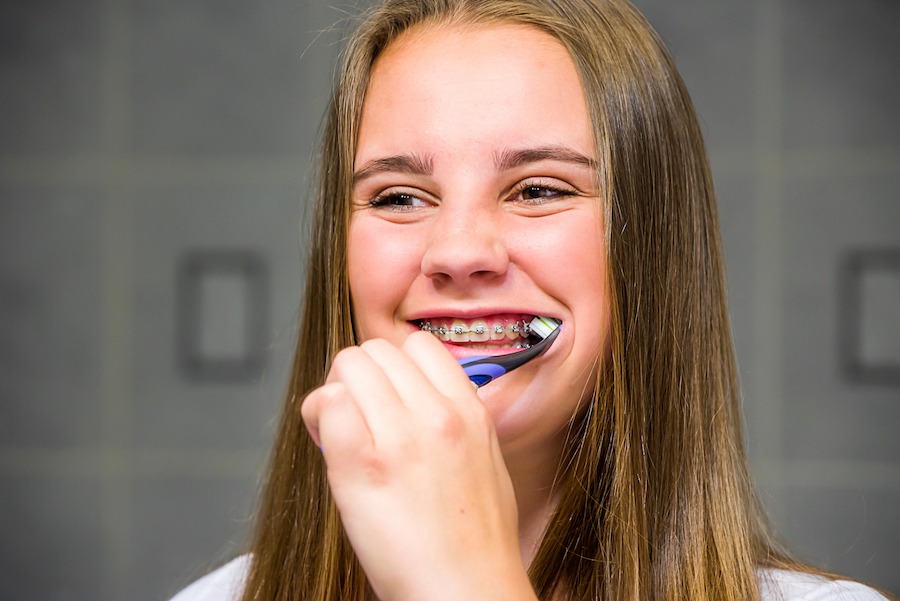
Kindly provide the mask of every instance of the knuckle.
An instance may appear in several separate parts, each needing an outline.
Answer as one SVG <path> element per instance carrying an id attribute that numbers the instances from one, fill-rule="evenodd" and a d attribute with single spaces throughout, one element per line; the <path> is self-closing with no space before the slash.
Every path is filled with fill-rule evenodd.
<path id="1" fill-rule="evenodd" d="M 319 412 L 323 408 L 334 403 L 342 398 L 345 392 L 345 386 L 338 382 L 331 382 L 321 386 L 308 393 L 302 401 L 300 406 L 301 414 L 305 417 L 314 412 Z"/>
<path id="2" fill-rule="evenodd" d="M 466 426 L 464 421 L 460 415 L 445 407 L 432 411 L 429 417 L 430 429 L 435 436 L 444 441 L 452 443 L 460 441 L 465 438 Z"/>
<path id="3" fill-rule="evenodd" d="M 359 347 L 351 346 L 340 350 L 332 359 L 329 371 L 333 374 L 339 376 L 346 373 L 352 373 L 354 366 L 359 359 L 361 351 Z"/>
<path id="4" fill-rule="evenodd" d="M 350 359 L 350 355 L 352 354 L 352 347 L 347 347 L 337 352 L 331 360 L 329 371 L 333 372 L 340 371 Z"/>
<path id="5" fill-rule="evenodd" d="M 357 459 L 364 478 L 371 484 L 375 486 L 383 486 L 390 482 L 392 477 L 391 463 L 376 449 L 370 447 L 361 451 L 358 455 Z"/>

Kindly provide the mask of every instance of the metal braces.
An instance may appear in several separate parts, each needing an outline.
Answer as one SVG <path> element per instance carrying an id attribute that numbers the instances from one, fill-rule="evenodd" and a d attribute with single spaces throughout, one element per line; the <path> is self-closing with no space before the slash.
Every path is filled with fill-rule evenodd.
<path id="1" fill-rule="evenodd" d="M 428 321 L 423 321 L 420 325 L 420 329 L 433 334 L 442 335 L 450 333 L 458 335 L 469 333 L 474 333 L 482 336 L 486 331 L 486 325 L 480 324 L 476 325 L 473 329 L 468 329 L 461 325 L 457 325 L 450 328 L 443 326 L 434 327 Z M 530 322 L 515 322 L 510 326 L 510 330 L 514 333 L 521 333 L 527 336 L 531 334 Z M 497 334 L 501 334 L 505 333 L 504 325 L 497 324 L 492 327 L 493 332 Z"/>

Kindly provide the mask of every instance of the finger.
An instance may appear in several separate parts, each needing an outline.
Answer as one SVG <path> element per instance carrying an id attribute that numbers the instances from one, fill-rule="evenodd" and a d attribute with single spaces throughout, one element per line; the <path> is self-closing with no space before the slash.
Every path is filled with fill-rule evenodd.
<path id="1" fill-rule="evenodd" d="M 372 438 L 377 446 L 379 440 L 395 431 L 396 425 L 402 421 L 404 406 L 391 380 L 380 365 L 373 360 L 371 356 L 359 347 L 349 347 L 339 352 L 332 363 L 326 382 L 342 384 L 356 405 L 366 423 Z"/>
<path id="2" fill-rule="evenodd" d="M 469 378 L 443 344 L 431 334 L 424 332 L 416 332 L 407 337 L 402 349 L 421 370 L 433 385 L 440 390 L 445 401 L 453 406 L 453 412 L 463 417 L 477 437 L 471 440 L 479 440 L 490 448 L 490 452 L 501 472 L 506 475 L 505 465 L 490 413 L 480 400 Z"/>
<path id="3" fill-rule="evenodd" d="M 401 347 L 404 352 L 416 365 L 430 382 L 447 397 L 456 399 L 473 397 L 473 386 L 463 370 L 458 363 L 440 341 L 431 334 L 424 332 L 414 332 L 408 336 Z"/>
<path id="4" fill-rule="evenodd" d="M 308 431 L 316 444 L 322 450 L 326 460 L 351 454 L 353 457 L 359 453 L 359 449 L 373 446 L 372 435 L 364 418 L 351 394 L 341 382 L 326 383 L 309 394 L 301 405 L 301 414 Z"/>
<path id="5" fill-rule="evenodd" d="M 441 402 L 439 398 L 442 393 L 428 378 L 418 365 L 402 350 L 387 341 L 379 339 L 374 339 L 364 342 L 360 347 L 381 369 L 398 395 L 400 400 L 407 408 L 424 406 L 431 402 Z"/>

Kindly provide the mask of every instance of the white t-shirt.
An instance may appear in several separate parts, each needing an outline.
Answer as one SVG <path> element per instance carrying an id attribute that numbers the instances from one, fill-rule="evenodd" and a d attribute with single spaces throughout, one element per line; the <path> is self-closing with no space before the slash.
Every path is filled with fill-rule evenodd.
<path id="1" fill-rule="evenodd" d="M 833 581 L 814 575 L 783 570 L 763 569 L 759 571 L 761 596 L 764 601 L 886 601 L 885 597 L 868 587 L 858 583 L 842 580 Z M 247 554 L 232 561 L 195 582 L 175 596 L 171 601 L 239 601 L 250 560 Z"/>

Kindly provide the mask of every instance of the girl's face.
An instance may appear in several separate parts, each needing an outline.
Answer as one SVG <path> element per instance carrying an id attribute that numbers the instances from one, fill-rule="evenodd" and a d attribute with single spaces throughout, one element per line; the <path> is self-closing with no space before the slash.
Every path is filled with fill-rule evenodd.
<path id="1" fill-rule="evenodd" d="M 574 64 L 564 47 L 550 35 L 522 25 L 479 27 L 426 27 L 407 32 L 377 59 L 365 100 L 355 161 L 355 178 L 349 236 L 349 275 L 357 333 L 362 340 L 379 337 L 398 344 L 425 324 L 434 330 L 455 325 L 486 334 L 444 335 L 446 348 L 456 357 L 514 352 L 518 340 L 512 326 L 541 314 L 563 322 L 562 332 L 546 354 L 478 390 L 478 394 L 489 409 L 505 451 L 555 441 L 588 396 L 607 342 L 609 320 L 605 274 L 601 191 L 596 180 L 596 156 L 588 110 Z"/>

